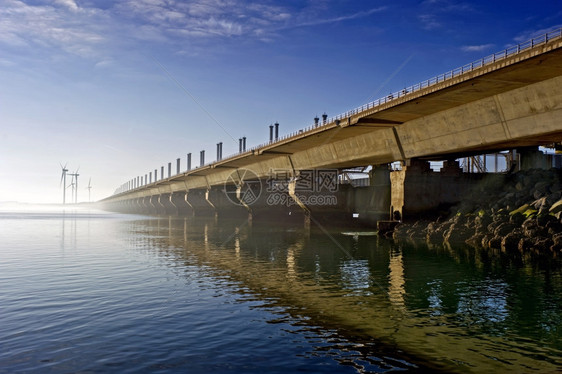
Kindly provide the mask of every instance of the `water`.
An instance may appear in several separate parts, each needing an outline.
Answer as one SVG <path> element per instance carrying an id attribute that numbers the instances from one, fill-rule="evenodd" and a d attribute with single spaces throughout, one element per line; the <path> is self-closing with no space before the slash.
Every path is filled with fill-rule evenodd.
<path id="1" fill-rule="evenodd" d="M 275 225 L 211 219 L 131 216 L 88 210 L 23 210 L 3 207 L 0 218 L 0 372 L 58 373 L 99 372 L 280 373 L 303 372 L 319 373 L 418 372 L 554 372 L 562 369 L 562 286 L 560 261 L 549 257 L 524 257 L 459 248 L 400 245 L 374 237 L 325 228 L 308 231 L 293 225 Z"/>

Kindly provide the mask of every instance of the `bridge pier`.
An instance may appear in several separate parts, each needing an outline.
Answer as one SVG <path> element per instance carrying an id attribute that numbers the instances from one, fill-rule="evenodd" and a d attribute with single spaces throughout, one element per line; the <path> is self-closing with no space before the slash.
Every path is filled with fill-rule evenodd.
<path id="1" fill-rule="evenodd" d="M 458 161 L 453 160 L 445 161 L 443 167 L 439 173 L 431 170 L 429 162 L 413 159 L 400 170 L 390 172 L 391 186 L 391 200 L 390 213 L 393 219 L 401 220 L 402 218 L 431 216 L 437 214 L 441 211 L 446 211 L 452 206 L 462 201 L 465 193 L 477 183 L 481 181 L 486 173 L 464 173 L 460 167 Z"/>
<path id="2" fill-rule="evenodd" d="M 206 190 L 198 189 L 189 190 L 189 191 L 185 197 L 187 203 L 192 207 L 194 216 L 212 216 L 215 212 L 213 208 L 209 203 L 206 198 Z"/>

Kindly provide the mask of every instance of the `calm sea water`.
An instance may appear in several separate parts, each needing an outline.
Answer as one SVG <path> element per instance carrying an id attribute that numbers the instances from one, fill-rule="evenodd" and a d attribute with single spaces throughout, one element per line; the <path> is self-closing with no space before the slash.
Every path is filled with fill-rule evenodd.
<path id="1" fill-rule="evenodd" d="M 456 248 L 401 245 L 372 236 L 330 228 L 314 228 L 309 231 L 297 226 L 193 218 L 129 216 L 84 209 L 24 209 L 4 206 L 0 213 L 0 372 L 5 373 L 98 373 L 102 372 L 271 373 L 309 372 L 313 373 L 423 372 L 555 372 L 562 369 L 562 274 L 560 261 L 549 257 L 524 257 L 460 247 Z"/>

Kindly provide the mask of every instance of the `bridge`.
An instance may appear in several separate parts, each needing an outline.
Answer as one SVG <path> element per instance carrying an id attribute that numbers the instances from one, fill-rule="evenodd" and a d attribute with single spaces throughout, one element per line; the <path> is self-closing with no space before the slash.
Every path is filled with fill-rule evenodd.
<path id="1" fill-rule="evenodd" d="M 430 172 L 424 162 L 432 160 L 446 161 L 439 177 L 423 177 L 423 188 L 438 188 L 442 203 L 459 199 L 467 185 L 455 160 L 463 157 L 505 150 L 519 150 L 519 162 L 536 159 L 536 147 L 557 144 L 562 141 L 562 28 L 392 94 L 312 126 L 222 159 L 219 148 L 216 161 L 182 172 L 171 175 L 171 164 L 168 165 L 168 177 L 163 177 L 163 167 L 158 181 L 156 170 L 142 177 L 138 177 L 120 186 L 115 194 L 101 201 L 112 209 L 150 212 L 209 211 L 231 210 L 235 207 L 254 215 L 260 208 L 272 210 L 271 193 L 285 193 L 293 204 L 290 210 L 299 210 L 308 218 L 314 209 L 327 210 L 326 205 L 314 208 L 304 200 L 311 194 L 298 194 L 299 181 L 327 185 L 318 174 L 305 172 L 313 170 L 336 170 L 372 166 L 370 190 L 364 193 L 350 192 L 350 187 L 338 190 L 338 202 L 332 205 L 332 212 L 345 211 L 346 215 L 359 210 L 363 202 L 368 202 L 376 219 L 384 219 L 397 212 L 398 216 L 423 210 L 426 204 L 434 204 L 431 198 L 416 202 L 416 195 L 409 198 L 408 179 L 420 184 L 420 178 L 407 176 Z M 271 175 L 277 171 L 285 171 L 286 191 L 275 189 L 280 184 Z M 399 160 L 403 166 L 399 171 L 390 171 L 388 165 Z M 265 179 L 268 194 L 261 195 Z M 318 188 L 306 191 L 318 193 Z"/>

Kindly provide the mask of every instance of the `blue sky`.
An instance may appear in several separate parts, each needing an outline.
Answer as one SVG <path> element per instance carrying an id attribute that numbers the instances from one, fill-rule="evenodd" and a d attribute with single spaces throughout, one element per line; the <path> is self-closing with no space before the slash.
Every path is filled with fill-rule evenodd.
<path id="1" fill-rule="evenodd" d="M 88 201 L 87 180 L 92 179 L 92 201 L 108 196 L 123 182 L 180 158 L 184 169 L 186 152 L 193 152 L 194 166 L 198 164 L 200 150 L 206 150 L 208 162 L 216 157 L 216 142 L 223 141 L 224 156 L 238 151 L 238 137 L 247 136 L 248 147 L 268 141 L 270 123 L 279 122 L 281 135 L 312 124 L 315 115 L 336 115 L 397 90 L 452 69 L 562 25 L 562 5 L 557 1 L 472 1 L 436 0 L 417 1 L 363 0 L 268 1 L 250 2 L 238 0 L 125 0 L 121 1 L 91 0 L 0 0 L 0 201 L 61 202 L 60 162 L 73 171 L 80 166 L 79 201 Z"/>

